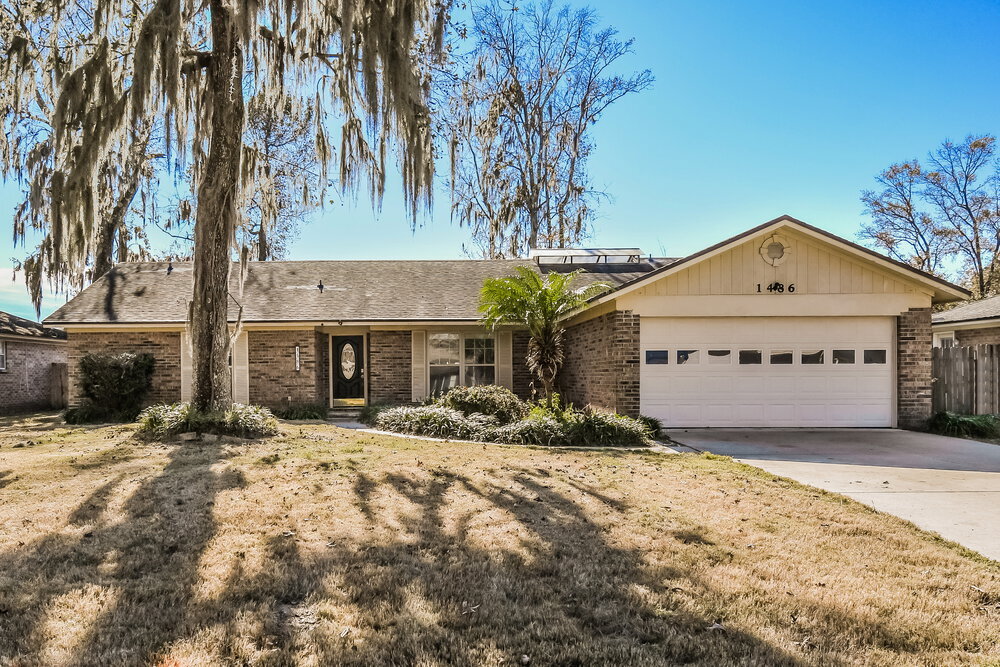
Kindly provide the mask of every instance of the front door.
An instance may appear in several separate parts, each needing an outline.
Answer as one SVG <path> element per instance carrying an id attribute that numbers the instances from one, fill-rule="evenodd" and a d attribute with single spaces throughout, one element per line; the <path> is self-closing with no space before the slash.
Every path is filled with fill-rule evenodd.
<path id="1" fill-rule="evenodd" d="M 333 398 L 333 405 L 363 405 L 365 394 L 364 365 L 364 348 L 362 335 L 332 336 Z"/>

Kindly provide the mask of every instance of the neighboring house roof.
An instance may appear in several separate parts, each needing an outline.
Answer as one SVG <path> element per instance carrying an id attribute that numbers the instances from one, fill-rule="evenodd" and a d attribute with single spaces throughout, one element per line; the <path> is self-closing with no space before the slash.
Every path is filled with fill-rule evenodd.
<path id="1" fill-rule="evenodd" d="M 702 260 L 707 259 L 755 235 L 773 231 L 786 226 L 797 228 L 811 236 L 822 238 L 832 244 L 855 254 L 865 256 L 876 263 L 934 288 L 935 302 L 953 301 L 972 296 L 970 291 L 953 283 L 867 248 L 824 230 L 787 215 L 783 215 L 687 256 L 663 265 L 650 272 L 638 276 L 630 282 L 622 285 L 609 294 L 601 295 L 591 300 L 593 304 L 602 303 L 615 298 L 621 294 L 641 287 L 669 273 L 683 269 Z"/>
<path id="2" fill-rule="evenodd" d="M 1000 295 L 980 300 L 971 301 L 946 311 L 937 313 L 932 316 L 933 325 L 955 324 L 973 321 L 996 319 L 1000 319 Z"/>
<path id="3" fill-rule="evenodd" d="M 479 291 L 485 279 L 511 274 L 518 265 L 540 270 L 532 260 L 516 260 L 340 261 L 286 261 L 250 262 L 240 297 L 238 285 L 239 265 L 233 265 L 229 317 L 234 322 L 242 304 L 244 322 L 432 321 L 478 320 Z M 169 275 L 167 262 L 122 263 L 45 319 L 49 324 L 126 323 L 184 323 L 193 285 L 193 263 L 175 262 Z M 673 260 L 651 259 L 638 264 L 590 265 L 581 278 L 581 284 L 603 281 L 616 285 L 624 284 Z M 555 267 L 545 267 L 544 271 L 565 271 L 583 267 L 562 265 Z"/>
<path id="4" fill-rule="evenodd" d="M 58 329 L 48 328 L 37 322 L 16 316 L 0 310 L 0 336 L 14 336 L 47 340 L 66 340 L 66 332 Z"/>

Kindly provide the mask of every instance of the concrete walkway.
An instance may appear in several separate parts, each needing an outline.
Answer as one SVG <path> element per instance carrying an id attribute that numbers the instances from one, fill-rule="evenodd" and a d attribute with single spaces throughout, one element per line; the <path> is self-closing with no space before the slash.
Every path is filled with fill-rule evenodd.
<path id="1" fill-rule="evenodd" d="M 694 449 L 728 456 L 778 475 L 853 498 L 878 510 L 893 514 L 996 560 L 1000 560 L 1000 445 L 899 430 L 878 429 L 676 429 L 668 431 L 670 438 Z"/>

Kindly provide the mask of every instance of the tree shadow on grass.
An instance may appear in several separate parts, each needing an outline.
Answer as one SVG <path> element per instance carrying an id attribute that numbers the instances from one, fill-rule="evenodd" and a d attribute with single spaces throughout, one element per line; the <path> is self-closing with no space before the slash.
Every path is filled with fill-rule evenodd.
<path id="1" fill-rule="evenodd" d="M 533 664 L 798 664 L 796 657 L 746 633 L 709 631 L 713 620 L 688 612 L 663 582 L 682 574 L 670 566 L 652 567 L 643 562 L 643 552 L 612 546 L 603 528 L 590 519 L 581 504 L 556 490 L 534 470 L 507 472 L 503 482 L 488 482 L 434 469 L 425 477 L 390 472 L 379 478 L 359 478 L 353 488 L 354 502 L 366 522 L 364 537 L 331 543 L 325 552 L 303 552 L 293 538 L 276 538 L 269 544 L 274 567 L 244 582 L 235 574 L 226 590 L 258 591 L 256 601 L 269 600 L 270 607 L 262 618 L 271 652 L 269 662 L 288 665 L 312 655 L 321 664 L 495 664 L 500 660 L 516 664 L 522 655 L 529 655 Z M 506 518 L 487 542 L 484 524 L 493 514 Z M 334 600 L 332 616 L 302 622 Z M 239 636 L 231 636 L 229 658 L 239 658 Z M 452 500 L 465 495 L 463 506 L 477 509 L 455 513 Z"/>
<path id="2" fill-rule="evenodd" d="M 104 517 L 125 477 L 98 486 L 71 514 L 66 528 L 0 555 L 0 663 L 147 664 L 171 654 L 186 660 L 243 664 L 478 664 L 517 663 L 524 654 L 535 664 L 585 665 L 740 664 L 794 665 L 807 660 L 749 632 L 708 630 L 718 618 L 692 611 L 690 599 L 676 584 L 711 595 L 712 584 L 700 579 L 687 560 L 657 561 L 646 550 L 616 544 L 615 525 L 632 507 L 582 483 L 555 480 L 544 470 L 510 467 L 464 475 L 440 467 L 416 472 L 355 473 L 331 518 L 346 525 L 325 526 L 322 532 L 338 536 L 325 545 L 290 532 L 267 538 L 251 556 L 227 552 L 225 574 L 207 574 L 198 568 L 218 531 L 211 507 L 220 491 L 246 485 L 240 472 L 212 470 L 225 454 L 214 446 L 181 446 L 171 449 L 167 466 L 141 483 L 123 505 L 124 520 L 113 524 Z M 832 631 L 859 635 L 861 643 L 903 652 L 915 650 L 917 640 L 906 632 L 868 628 L 860 619 L 817 607 L 814 616 L 829 618 Z M 96 591 L 105 596 L 90 619 L 64 626 L 83 628 L 53 653 L 59 608 L 74 610 L 66 601 Z M 700 526 L 674 524 L 676 541 L 708 562 L 724 562 L 733 555 Z M 724 593 L 714 596 L 719 610 L 734 598 Z M 781 629 L 788 622 L 774 617 L 761 625 Z M 236 511 L 253 513 L 252 493 Z M 296 496 L 299 503 L 320 503 L 304 494 Z M 596 520 L 595 507 L 611 512 Z M 835 664 L 836 652 L 822 657 Z"/>
<path id="3" fill-rule="evenodd" d="M 222 458 L 219 446 L 177 446 L 171 450 L 168 464 L 157 474 L 143 481 L 124 504 L 125 520 L 110 524 L 102 516 L 122 480 L 121 476 L 97 488 L 70 514 L 67 528 L 0 556 L 0 663 L 25 659 L 80 664 L 144 664 L 153 660 L 169 643 L 192 630 L 184 624 L 198 579 L 198 561 L 216 530 L 210 507 L 219 491 L 244 485 L 241 474 L 229 472 L 215 474 L 210 467 Z M 71 616 L 74 604 L 85 595 L 105 597 L 89 601 L 98 610 L 95 620 L 83 625 Z M 65 636 L 61 653 L 45 653 L 54 637 L 81 627 L 87 628 L 78 636 Z"/>

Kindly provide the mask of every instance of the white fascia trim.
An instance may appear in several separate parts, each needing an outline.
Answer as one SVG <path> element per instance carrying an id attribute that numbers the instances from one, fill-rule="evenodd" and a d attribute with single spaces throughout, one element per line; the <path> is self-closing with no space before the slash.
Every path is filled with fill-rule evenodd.
<path id="1" fill-rule="evenodd" d="M 1000 327 L 1000 318 L 972 320 L 957 322 L 950 322 L 932 323 L 932 330 L 936 332 L 945 332 L 959 330 L 967 330 L 989 328 Z"/>
<path id="2" fill-rule="evenodd" d="M 0 334 L 0 340 L 5 341 L 39 344 L 43 344 L 66 345 L 68 341 L 65 339 L 61 339 L 41 338 L 29 336 L 22 336 L 10 334 Z"/>

